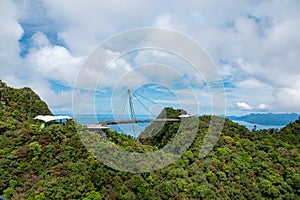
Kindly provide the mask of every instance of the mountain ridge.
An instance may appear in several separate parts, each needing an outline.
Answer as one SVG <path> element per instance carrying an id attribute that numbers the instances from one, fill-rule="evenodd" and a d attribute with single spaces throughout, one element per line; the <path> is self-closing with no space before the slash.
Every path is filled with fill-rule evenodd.
<path id="1" fill-rule="evenodd" d="M 242 121 L 254 124 L 265 125 L 286 125 L 292 122 L 293 122 L 299 118 L 300 114 L 294 113 L 251 113 L 251 114 L 240 116 L 227 116 L 225 117 L 231 120 L 235 120 Z"/>

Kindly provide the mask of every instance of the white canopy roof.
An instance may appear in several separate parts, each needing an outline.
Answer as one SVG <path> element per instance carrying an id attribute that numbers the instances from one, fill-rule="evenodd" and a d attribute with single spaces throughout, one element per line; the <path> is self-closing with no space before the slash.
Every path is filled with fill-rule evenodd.
<path id="1" fill-rule="evenodd" d="M 192 116 L 188 114 L 183 114 L 181 115 L 177 116 L 180 118 L 187 118 Z"/>
<path id="2" fill-rule="evenodd" d="M 72 118 L 69 116 L 56 116 L 44 115 L 46 116 L 42 115 L 39 115 L 37 116 L 33 119 L 37 119 L 42 121 L 47 122 L 55 120 L 70 119 Z"/>

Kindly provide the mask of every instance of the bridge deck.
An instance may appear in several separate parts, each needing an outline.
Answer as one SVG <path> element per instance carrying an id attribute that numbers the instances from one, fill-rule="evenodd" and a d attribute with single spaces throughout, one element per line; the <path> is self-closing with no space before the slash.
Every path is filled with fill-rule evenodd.
<path id="1" fill-rule="evenodd" d="M 96 129 L 107 129 L 111 128 L 108 126 L 97 124 L 89 124 L 91 125 L 87 125 L 87 128 L 91 130 Z"/>
<path id="2" fill-rule="evenodd" d="M 180 119 L 174 119 L 168 118 L 170 119 L 145 119 L 129 120 L 111 120 L 103 121 L 98 124 L 100 124 L 104 126 L 107 125 L 117 124 L 121 124 L 138 123 L 148 123 L 153 121 L 156 122 L 162 122 L 171 121 L 175 122 L 176 121 L 180 121 Z"/>
<path id="3" fill-rule="evenodd" d="M 173 122 L 180 121 L 180 119 L 174 119 L 170 118 L 168 119 L 147 119 L 129 120 L 110 120 L 99 122 L 99 124 L 95 124 L 87 125 L 87 128 L 92 131 L 98 131 L 108 129 L 110 129 L 109 125 L 120 124 L 138 123 L 149 123 L 153 121 L 156 122 L 166 122 L 168 121 Z"/>

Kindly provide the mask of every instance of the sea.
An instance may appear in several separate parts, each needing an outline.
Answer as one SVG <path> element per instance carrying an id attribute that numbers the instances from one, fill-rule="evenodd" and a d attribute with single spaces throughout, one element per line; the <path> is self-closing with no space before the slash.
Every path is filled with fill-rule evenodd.
<path id="1" fill-rule="evenodd" d="M 134 130 L 136 131 L 133 131 L 133 125 L 131 124 L 124 124 L 110 125 L 111 130 L 116 130 L 117 132 L 126 134 L 132 136 L 136 137 L 151 123 L 136 123 L 138 124 L 134 124 Z M 111 115 L 76 115 L 75 118 L 76 118 L 78 123 L 85 125 L 94 124 L 96 124 L 102 121 L 111 120 L 115 119 L 115 117 Z M 272 128 L 279 129 L 283 128 L 285 126 L 273 125 L 265 125 L 254 124 L 242 121 L 236 120 L 232 120 L 232 121 L 244 126 L 250 130 L 250 131 L 253 130 L 254 126 L 256 125 L 256 130 L 268 129 Z M 136 119 L 142 119 L 155 118 L 155 116 L 143 115 L 136 115 Z M 127 119 L 130 119 L 130 116 L 127 116 Z"/>
<path id="2" fill-rule="evenodd" d="M 236 120 L 231 120 L 234 122 L 244 126 L 250 130 L 250 131 L 254 129 L 254 126 L 256 126 L 256 130 L 270 129 L 272 128 L 276 129 L 280 129 L 286 126 L 284 125 L 263 125 L 250 123 L 242 121 Z"/>

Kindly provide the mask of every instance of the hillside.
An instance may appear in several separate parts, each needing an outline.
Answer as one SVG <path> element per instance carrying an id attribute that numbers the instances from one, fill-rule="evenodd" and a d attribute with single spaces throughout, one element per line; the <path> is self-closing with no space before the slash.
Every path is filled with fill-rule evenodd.
<path id="1" fill-rule="evenodd" d="M 261 114 L 257 113 L 258 114 L 253 113 L 248 115 L 242 116 L 227 116 L 228 119 L 242 121 L 254 124 L 265 125 L 286 125 L 298 119 L 300 115 L 295 113 L 283 114 L 265 113 Z"/>
<path id="2" fill-rule="evenodd" d="M 21 128 L 26 122 L 31 121 L 35 116 L 40 115 L 50 115 L 52 114 L 45 102 L 41 101 L 40 97 L 29 88 L 25 88 L 17 89 L 9 87 L 5 83 L 0 80 L 0 132 L 4 132 L 8 130 L 13 130 Z"/>
<path id="3" fill-rule="evenodd" d="M 145 128 L 145 129 L 140 135 L 138 139 L 141 143 L 149 145 L 156 146 L 160 148 L 164 146 L 174 137 L 177 132 L 179 127 L 179 123 L 177 122 L 165 122 L 155 121 Z M 186 114 L 186 112 L 180 109 L 166 108 L 161 111 L 157 118 L 160 119 L 169 118 L 174 119 L 178 118 L 179 115 Z"/>
<path id="4" fill-rule="evenodd" d="M 18 100 L 19 96 L 10 97 L 10 93 L 2 94 L 1 124 L 5 124 L 10 127 L 10 121 L 14 119 L 18 125 L 14 128 L 0 128 L 0 195 L 10 199 L 126 199 L 130 200 L 139 199 L 274 199 L 300 199 L 300 120 L 295 121 L 277 133 L 271 134 L 267 130 L 251 132 L 247 129 L 229 120 L 225 120 L 225 125 L 217 144 L 206 158 L 199 158 L 199 150 L 204 136 L 208 128 L 210 116 L 199 116 L 199 126 L 196 138 L 191 146 L 180 159 L 165 168 L 151 172 L 134 174 L 114 170 L 100 163 L 85 149 L 80 140 L 77 130 L 84 130 L 80 124 L 72 124 L 62 125 L 53 123 L 43 129 L 39 129 L 39 123 L 31 118 L 42 111 L 45 115 L 50 112 L 45 103 L 39 100 L 34 93 L 28 97 L 31 101 L 26 103 Z M 160 148 L 174 137 L 178 129 L 179 122 L 165 124 L 162 131 L 156 135 L 148 135 L 140 142 L 134 140 L 130 137 L 111 131 L 106 132 L 107 140 L 113 142 L 122 149 L 130 151 L 143 152 L 155 151 Z M 9 110 L 26 111 L 22 118 L 18 119 L 18 115 L 12 115 Z M 168 108 L 168 113 L 177 113 L 182 111 Z M 93 133 L 86 131 L 86 135 L 97 136 Z M 18 94 L 23 90 L 16 90 Z"/>

